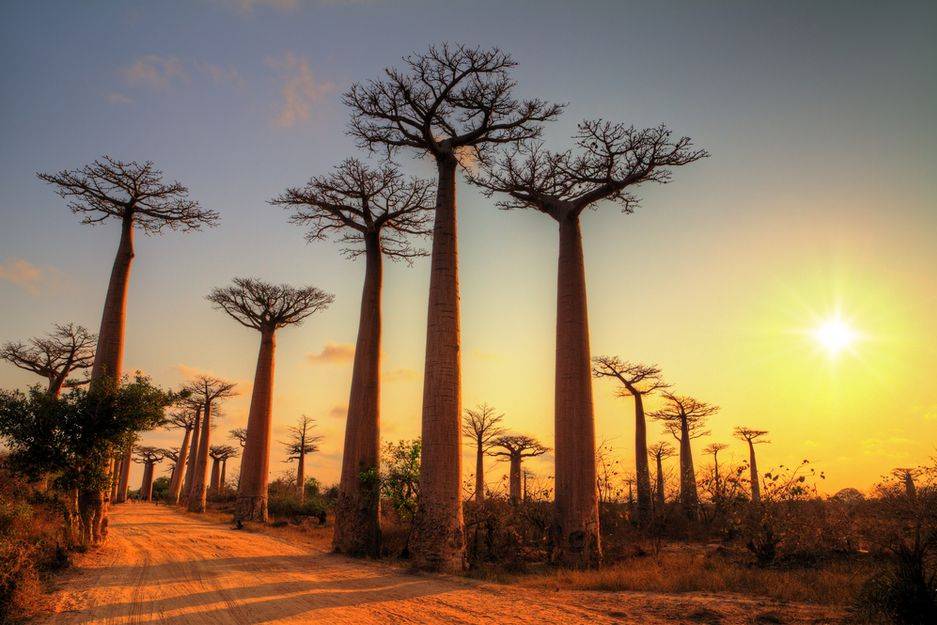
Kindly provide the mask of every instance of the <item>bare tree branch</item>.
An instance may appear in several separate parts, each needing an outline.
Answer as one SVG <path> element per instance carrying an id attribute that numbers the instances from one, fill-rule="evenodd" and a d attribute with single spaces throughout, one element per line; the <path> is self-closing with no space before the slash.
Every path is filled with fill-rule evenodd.
<path id="1" fill-rule="evenodd" d="M 273 330 L 292 324 L 298 324 L 311 315 L 328 307 L 334 300 L 334 296 L 314 287 L 297 288 L 287 285 L 276 285 L 249 278 L 235 278 L 232 286 L 214 289 L 206 298 L 244 326 L 260 330 Z"/>

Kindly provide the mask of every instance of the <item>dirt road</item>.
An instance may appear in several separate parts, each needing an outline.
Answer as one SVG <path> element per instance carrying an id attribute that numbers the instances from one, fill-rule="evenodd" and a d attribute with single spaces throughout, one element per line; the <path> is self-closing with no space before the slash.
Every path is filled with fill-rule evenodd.
<path id="1" fill-rule="evenodd" d="M 272 536 L 238 531 L 163 507 L 146 504 L 126 504 L 113 508 L 108 543 L 100 550 L 84 555 L 58 581 L 52 597 L 54 614 L 38 622 L 63 625 L 152 623 L 182 625 L 321 622 L 330 624 L 415 623 L 567 624 L 572 623 L 703 623 L 707 625 L 758 624 L 766 625 L 828 623 L 828 614 L 813 608 L 767 604 L 751 599 L 721 596 L 546 591 L 476 582 L 460 578 L 414 575 L 390 566 L 349 559 L 301 547 Z"/>

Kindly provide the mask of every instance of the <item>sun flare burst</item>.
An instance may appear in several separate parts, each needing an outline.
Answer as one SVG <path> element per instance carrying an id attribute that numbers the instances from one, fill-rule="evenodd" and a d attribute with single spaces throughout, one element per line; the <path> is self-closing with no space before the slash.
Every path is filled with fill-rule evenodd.
<path id="1" fill-rule="evenodd" d="M 813 337 L 831 356 L 835 356 L 845 350 L 850 348 L 855 344 L 858 334 L 848 323 L 838 316 L 834 316 L 825 320 L 813 330 Z"/>

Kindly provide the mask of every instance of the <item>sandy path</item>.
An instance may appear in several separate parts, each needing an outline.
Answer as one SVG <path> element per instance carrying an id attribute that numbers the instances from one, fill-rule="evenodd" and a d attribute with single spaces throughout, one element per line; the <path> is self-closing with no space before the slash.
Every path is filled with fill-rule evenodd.
<path id="1" fill-rule="evenodd" d="M 268 535 L 240 532 L 162 507 L 131 503 L 113 508 L 109 541 L 101 550 L 81 556 L 76 566 L 60 577 L 52 597 L 55 613 L 39 622 L 60 625 L 152 623 L 183 625 L 320 622 L 329 624 L 412 623 L 644 623 L 762 624 L 830 622 L 828 612 L 801 606 L 778 606 L 744 598 L 697 595 L 672 596 L 636 593 L 552 592 L 492 584 L 444 576 L 414 575 L 393 567 L 350 559 L 298 547 Z"/>

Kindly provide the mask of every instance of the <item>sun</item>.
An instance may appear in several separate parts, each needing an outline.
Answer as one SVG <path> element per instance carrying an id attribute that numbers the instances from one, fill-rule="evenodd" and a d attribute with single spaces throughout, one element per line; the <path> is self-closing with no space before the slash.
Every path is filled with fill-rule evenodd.
<path id="1" fill-rule="evenodd" d="M 847 323 L 838 317 L 831 317 L 824 321 L 819 326 L 814 329 L 813 334 L 816 341 L 831 355 L 836 355 L 850 347 L 855 343 L 857 336 L 856 331 Z"/>

